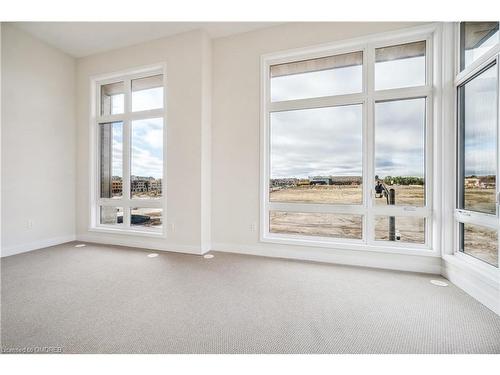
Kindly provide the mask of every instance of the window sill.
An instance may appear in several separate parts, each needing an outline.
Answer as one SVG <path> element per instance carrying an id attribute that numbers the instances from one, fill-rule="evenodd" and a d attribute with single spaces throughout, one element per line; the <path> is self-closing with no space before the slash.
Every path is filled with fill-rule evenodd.
<path id="1" fill-rule="evenodd" d="M 306 238 L 299 236 L 295 237 L 292 235 L 278 235 L 266 233 L 260 239 L 261 242 L 266 243 L 270 243 L 309 247 L 318 247 L 342 250 L 367 251 L 373 252 L 399 254 L 435 257 L 440 257 L 440 253 L 424 245 L 415 245 L 406 247 L 398 246 L 386 242 L 382 242 L 379 244 L 369 244 L 361 240 L 343 240 L 323 238 Z"/>
<path id="2" fill-rule="evenodd" d="M 443 255 L 444 261 L 450 263 L 450 264 L 481 276 L 486 281 L 491 285 L 496 286 L 500 283 L 500 269 L 494 266 L 481 261 L 471 256 L 464 254 L 460 252 L 457 252 L 453 254 L 447 254 Z"/>
<path id="3" fill-rule="evenodd" d="M 162 238 L 166 238 L 166 233 L 162 231 L 138 230 L 119 228 L 97 227 L 89 227 L 87 231 L 91 232 L 106 233 L 110 234 L 127 235 L 137 236 L 141 237 Z"/>

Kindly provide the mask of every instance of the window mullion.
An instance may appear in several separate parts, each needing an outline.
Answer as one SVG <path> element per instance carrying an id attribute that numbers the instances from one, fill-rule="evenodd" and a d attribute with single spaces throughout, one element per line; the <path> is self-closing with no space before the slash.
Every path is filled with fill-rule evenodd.
<path id="1" fill-rule="evenodd" d="M 367 97 L 365 113 L 366 113 L 366 137 L 365 157 L 366 163 L 364 171 L 364 189 L 365 205 L 366 209 L 364 234 L 365 240 L 369 244 L 374 242 L 374 216 L 372 210 L 373 205 L 372 196 L 372 187 L 374 179 L 375 152 L 374 147 L 374 98 L 375 76 L 375 48 L 370 44 L 366 50 L 366 70 L 367 74 L 366 83 Z"/>
<path id="2" fill-rule="evenodd" d="M 126 118 L 123 125 L 123 161 L 122 159 L 123 167 L 123 200 L 127 202 L 126 209 L 124 209 L 124 227 L 130 227 L 130 194 L 131 190 L 130 188 L 131 184 L 130 167 L 131 162 L 130 158 L 131 152 L 131 122 L 128 115 L 131 113 L 131 82 L 130 78 L 124 79 L 125 89 L 125 116 Z"/>
<path id="3" fill-rule="evenodd" d="M 332 96 L 292 100 L 276 102 L 271 102 L 268 104 L 269 112 L 285 111 L 307 109 L 338 106 L 360 104 L 365 100 L 365 93 L 359 93 L 357 94 L 353 94 Z"/>

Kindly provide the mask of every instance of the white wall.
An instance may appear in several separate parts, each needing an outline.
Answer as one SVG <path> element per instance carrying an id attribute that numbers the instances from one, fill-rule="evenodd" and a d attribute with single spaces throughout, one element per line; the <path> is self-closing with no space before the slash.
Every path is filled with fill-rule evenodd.
<path id="1" fill-rule="evenodd" d="M 254 231 L 252 225 L 259 227 L 259 135 L 260 109 L 260 58 L 262 54 L 341 40 L 408 27 L 417 26 L 413 23 L 296 23 L 283 25 L 213 40 L 213 66 L 212 171 L 212 248 L 219 250 L 324 261 L 440 273 L 440 259 L 435 257 L 413 256 L 356 251 L 349 251 L 260 243 L 258 229 Z"/>
<path id="2" fill-rule="evenodd" d="M 79 59 L 77 63 L 77 104 L 78 147 L 77 154 L 77 238 L 81 240 L 142 247 L 199 254 L 210 247 L 210 232 L 209 228 L 210 208 L 210 173 L 206 174 L 205 166 L 210 165 L 210 97 L 211 93 L 210 80 L 210 40 L 202 31 L 193 31 Z M 167 167 L 166 186 L 167 208 L 166 216 L 168 232 L 166 239 L 99 233 L 89 231 L 89 176 L 90 76 L 112 73 L 159 63 L 166 63 L 167 89 Z"/>
<path id="3" fill-rule="evenodd" d="M 2 137 L 1 141 L 2 183 L 2 256 L 9 255 L 74 239 L 75 225 L 75 65 L 74 59 L 6 23 L 2 23 L 2 62 L 1 66 L 2 80 Z M 32 223 L 32 227 L 28 228 L 29 219 Z"/>

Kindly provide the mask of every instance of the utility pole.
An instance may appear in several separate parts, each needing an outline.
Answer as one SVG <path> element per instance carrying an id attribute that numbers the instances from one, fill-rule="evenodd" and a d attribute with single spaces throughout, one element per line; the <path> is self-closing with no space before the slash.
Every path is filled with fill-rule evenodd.
<path id="1" fill-rule="evenodd" d="M 380 181 L 378 176 L 375 176 L 375 180 L 377 181 L 376 192 L 377 193 L 382 195 L 379 197 L 385 196 L 388 205 L 395 205 L 395 188 L 387 189 L 386 185 Z M 395 216 L 389 216 L 389 241 L 396 241 Z"/>

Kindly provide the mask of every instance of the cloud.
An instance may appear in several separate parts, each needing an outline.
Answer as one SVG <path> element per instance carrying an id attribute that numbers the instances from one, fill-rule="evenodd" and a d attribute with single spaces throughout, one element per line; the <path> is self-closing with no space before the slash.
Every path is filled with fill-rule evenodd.
<path id="1" fill-rule="evenodd" d="M 302 178 L 315 175 L 361 175 L 362 161 L 362 105 L 356 105 L 292 111 L 278 112 L 271 114 L 271 178 L 294 177 Z"/>
<path id="2" fill-rule="evenodd" d="M 492 67 L 465 85 L 464 89 L 465 103 L 464 109 L 465 137 L 465 142 L 464 146 L 465 150 L 465 175 L 492 175 L 496 173 L 496 166 L 497 126 L 496 117 L 497 101 L 496 86 L 497 80 L 495 68 L 497 67 Z"/>
<path id="3" fill-rule="evenodd" d="M 361 105 L 343 106 L 303 110 L 276 112 L 271 114 L 271 178 L 280 178 L 291 177 L 304 178 L 316 175 L 362 175 L 362 116 L 363 110 Z M 425 98 L 378 103 L 376 107 L 375 136 L 376 162 L 376 174 L 382 177 L 389 175 L 414 176 L 422 177 L 424 173 L 424 132 Z"/>
<path id="4" fill-rule="evenodd" d="M 362 123 L 363 109 L 361 105 L 345 106 L 271 113 L 271 178 L 295 177 L 302 178 L 315 175 L 362 175 Z M 425 98 L 376 103 L 375 148 L 376 174 L 382 175 L 424 176 L 425 108 Z M 361 92 L 362 84 L 362 66 L 351 67 L 271 78 L 271 97 L 272 101 L 316 97 Z M 376 64 L 377 86 L 381 88 L 421 85 L 425 83 L 425 57 L 418 57 L 385 62 Z"/>
<path id="5" fill-rule="evenodd" d="M 160 179 L 163 175 L 163 119 L 160 118 L 152 119 L 140 120 L 132 122 L 132 133 L 131 174 L 138 176 L 151 176 Z"/>
<path id="6" fill-rule="evenodd" d="M 112 132 L 112 176 L 119 176 L 123 177 L 123 123 L 119 122 L 120 123 L 113 123 Z"/>

